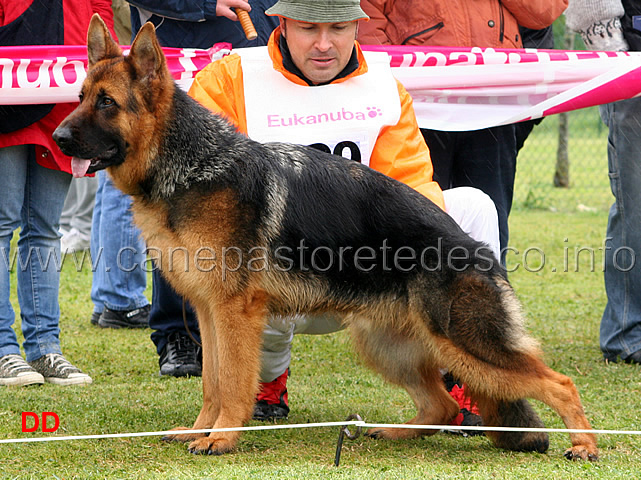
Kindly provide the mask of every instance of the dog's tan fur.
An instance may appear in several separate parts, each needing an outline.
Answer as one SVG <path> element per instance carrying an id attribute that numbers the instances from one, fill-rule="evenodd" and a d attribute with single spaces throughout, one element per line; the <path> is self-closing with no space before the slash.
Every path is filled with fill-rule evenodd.
<path id="1" fill-rule="evenodd" d="M 203 404 L 193 429 L 239 427 L 251 418 L 258 381 L 262 332 L 268 315 L 299 313 L 336 312 L 348 328 L 356 348 L 368 364 L 387 380 L 408 390 L 418 412 L 409 424 L 448 424 L 459 412 L 459 407 L 445 389 L 438 369 L 445 368 L 468 385 L 487 425 L 541 426 L 540 421 L 523 398 L 534 398 L 554 408 L 569 428 L 590 429 L 575 387 L 570 379 L 553 371 L 543 364 L 538 346 L 526 333 L 517 299 L 500 271 L 448 273 L 450 280 L 442 286 L 426 273 L 408 281 L 402 295 L 392 290 L 379 294 L 362 293 L 366 300 L 339 293 L 328 275 L 307 275 L 278 269 L 242 270 L 224 277 L 193 265 L 195 253 L 205 248 L 217 255 L 243 238 L 267 247 L 286 227 L 291 202 L 286 181 L 276 173 L 276 162 L 288 166 L 291 158 L 298 175 L 318 166 L 306 159 L 318 155 L 300 147 L 283 145 L 261 146 L 239 136 L 232 139 L 256 155 L 271 155 L 268 170 L 260 180 L 265 189 L 263 211 L 243 201 L 243 190 L 233 185 L 204 189 L 191 188 L 191 175 L 180 173 L 194 164 L 189 148 L 171 154 L 190 158 L 175 160 L 175 168 L 160 175 L 157 156 L 162 154 L 170 122 L 177 120 L 174 108 L 175 87 L 150 23 L 142 27 L 126 60 L 99 18 L 93 18 L 88 36 L 90 66 L 80 106 L 59 127 L 58 136 L 60 147 L 77 156 L 90 141 L 83 141 L 88 124 L 96 125 L 122 145 L 124 160 L 109 160 L 108 170 L 116 186 L 133 197 L 134 218 L 150 248 L 157 254 L 164 275 L 176 290 L 191 302 L 197 313 L 203 345 Z M 191 452 L 220 454 L 234 449 L 239 432 L 186 435 L 178 433 L 169 439 L 189 442 Z M 487 433 L 498 446 L 519 450 L 546 450 L 548 437 L 539 433 Z M 596 459 L 598 453 L 594 434 L 571 434 L 572 446 L 565 454 L 571 458 Z M 437 208 L 392 184 L 404 201 L 413 202 L 417 211 L 425 208 L 435 217 L 434 228 L 444 221 L 452 235 L 462 235 Z M 345 171 L 346 182 L 390 182 L 360 166 L 338 162 L 334 168 Z M 382 428 L 368 433 L 379 438 L 400 439 L 435 433 L 427 430 Z M 217 179 L 228 156 L 219 154 L 203 165 L 209 178 Z M 219 118 L 203 117 L 225 133 L 208 131 L 210 143 L 235 135 Z M 104 96 L 116 102 L 118 109 L 96 107 Z M 436 297 L 444 299 L 430 315 L 425 305 Z M 499 338 L 484 336 L 484 329 L 498 325 Z M 337 161 L 319 154 L 318 162 Z M 204 263 L 215 267 L 219 258 Z M 201 169 L 192 175 L 205 177 Z"/>

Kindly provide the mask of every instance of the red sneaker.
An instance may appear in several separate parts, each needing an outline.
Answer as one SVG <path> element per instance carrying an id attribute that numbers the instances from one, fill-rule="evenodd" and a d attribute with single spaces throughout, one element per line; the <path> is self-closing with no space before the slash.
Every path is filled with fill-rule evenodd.
<path id="1" fill-rule="evenodd" d="M 276 419 L 287 418 L 290 410 L 288 406 L 288 396 L 286 384 L 289 373 L 289 368 L 283 374 L 272 381 L 267 383 L 260 382 L 260 390 L 256 397 L 256 403 L 254 407 L 253 419 L 263 421 Z"/>
<path id="2" fill-rule="evenodd" d="M 450 394 L 459 404 L 460 412 L 454 420 L 449 424 L 455 426 L 482 426 L 482 419 L 477 406 L 466 393 L 466 386 L 454 379 L 450 373 L 446 373 L 443 378 L 445 383 L 446 388 Z M 474 430 L 475 431 L 467 431 L 464 433 L 471 436 L 478 435 L 483 435 L 483 432 Z"/>

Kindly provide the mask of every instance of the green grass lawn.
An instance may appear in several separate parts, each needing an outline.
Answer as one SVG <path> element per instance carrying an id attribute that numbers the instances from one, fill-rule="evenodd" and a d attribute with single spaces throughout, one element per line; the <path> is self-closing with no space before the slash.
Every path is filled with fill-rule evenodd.
<path id="1" fill-rule="evenodd" d="M 376 478 L 568 478 L 630 479 L 641 470 L 641 437 L 603 434 L 600 438 L 601 458 L 599 463 L 568 462 L 562 455 L 570 440 L 566 434 L 553 433 L 548 454 L 515 453 L 495 449 L 485 437 L 465 438 L 441 433 L 428 438 L 395 442 L 368 439 L 345 440 L 340 467 L 333 467 L 338 427 L 245 432 L 235 453 L 220 457 L 190 455 L 183 444 L 166 444 L 157 437 L 86 440 L 22 444 L 0 444 L 0 477 L 5 478 Z M 534 336 L 541 340 L 547 363 L 576 381 L 592 426 L 601 429 L 636 430 L 641 428 L 639 404 L 641 366 L 603 364 L 598 346 L 598 329 L 605 298 L 598 255 L 605 229 L 606 212 L 576 213 L 518 209 L 511 215 L 511 244 L 516 252 L 507 257 L 512 281 L 524 305 Z M 94 384 L 84 387 L 54 387 L 0 388 L 0 439 L 51 435 L 21 433 L 21 411 L 55 411 L 61 420 L 57 436 L 159 431 L 193 423 L 201 404 L 200 378 L 172 379 L 158 377 L 157 356 L 147 331 L 102 330 L 88 323 L 92 308 L 89 298 L 91 276 L 88 267 L 78 272 L 72 262 L 63 269 L 61 295 L 63 352 L 93 377 Z M 412 404 L 405 392 L 386 384 L 354 357 L 348 337 L 341 331 L 333 335 L 295 338 L 289 385 L 291 411 L 287 424 L 341 421 L 354 412 L 372 423 L 400 423 L 414 416 Z M 559 418 L 542 404 L 533 403 L 548 427 L 564 428 Z M 595 252 L 595 268 L 585 253 L 588 248 Z M 576 249 L 582 249 L 577 263 L 573 260 Z"/>

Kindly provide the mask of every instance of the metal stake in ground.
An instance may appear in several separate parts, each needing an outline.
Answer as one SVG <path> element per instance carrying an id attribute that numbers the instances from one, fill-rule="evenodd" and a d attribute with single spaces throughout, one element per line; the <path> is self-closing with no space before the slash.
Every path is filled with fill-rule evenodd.
<path id="1" fill-rule="evenodd" d="M 362 428 L 359 424 L 355 433 L 353 434 L 350 432 L 347 425 L 343 425 L 345 426 L 341 426 L 337 443 L 334 465 L 337 467 L 339 466 L 344 436 L 347 436 L 349 439 L 354 440 L 359 437 L 362 432 Z M 345 420 L 347 421 L 356 420 L 362 422 L 362 418 L 357 414 L 352 414 Z"/>

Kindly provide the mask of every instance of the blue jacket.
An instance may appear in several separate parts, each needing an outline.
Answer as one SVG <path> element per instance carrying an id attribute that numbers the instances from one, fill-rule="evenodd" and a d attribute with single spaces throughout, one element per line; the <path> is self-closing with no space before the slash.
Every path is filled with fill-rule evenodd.
<path id="1" fill-rule="evenodd" d="M 199 48 L 206 49 L 219 42 L 229 42 L 235 48 L 266 45 L 271 33 L 278 24 L 278 17 L 265 16 L 264 12 L 274 4 L 277 0 L 252 0 L 250 17 L 258 34 L 258 38 L 252 41 L 247 40 L 239 22 L 216 16 L 216 0 L 127 0 L 132 6 L 131 12 L 132 30 L 134 36 L 141 26 L 141 18 L 136 6 L 153 13 L 149 19 L 156 27 L 157 36 L 162 46 L 169 47 L 192 48 Z"/>

